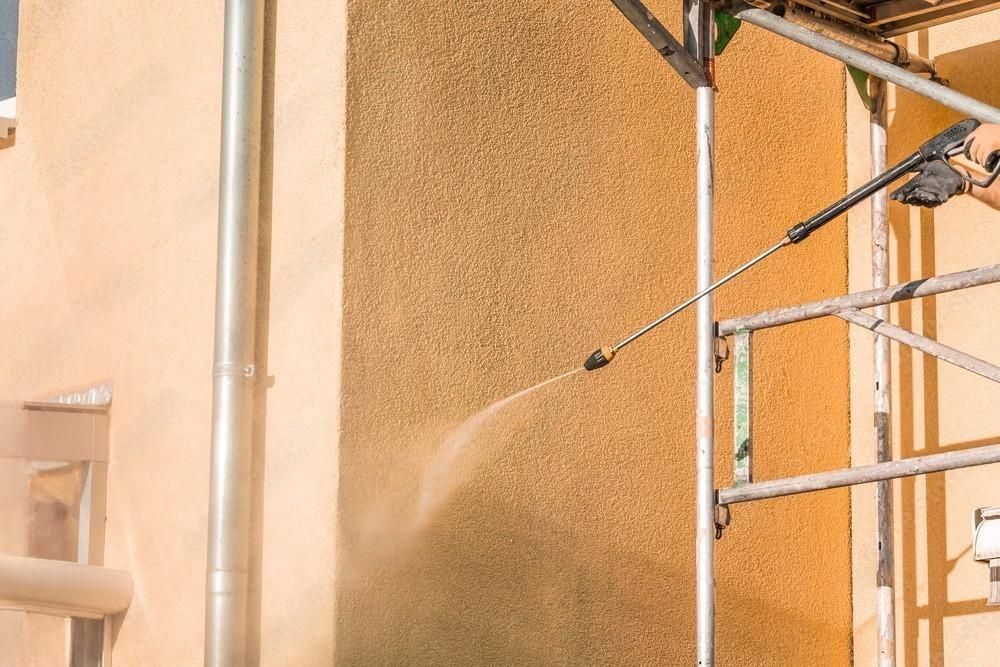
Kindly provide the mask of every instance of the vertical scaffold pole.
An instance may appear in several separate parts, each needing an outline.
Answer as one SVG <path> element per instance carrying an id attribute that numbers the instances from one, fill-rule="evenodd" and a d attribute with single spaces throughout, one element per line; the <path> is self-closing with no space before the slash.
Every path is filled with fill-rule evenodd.
<path id="1" fill-rule="evenodd" d="M 696 598 L 697 665 L 704 667 L 714 666 L 715 644 L 715 589 L 714 566 L 715 513 L 714 450 L 714 328 L 713 297 L 708 295 L 697 303 L 696 406 Z M 713 251 L 715 101 L 713 62 L 714 52 L 713 29 L 714 18 L 712 8 L 708 0 L 685 0 L 685 48 L 704 67 L 709 85 L 696 88 L 697 206 L 697 238 L 696 261 L 698 291 L 707 288 L 713 281 L 712 267 Z"/>
<path id="2" fill-rule="evenodd" d="M 891 482 L 887 480 L 876 483 L 877 543 L 877 611 L 878 667 L 895 667 L 894 569 Z M 891 384 L 890 340 L 883 336 L 877 336 L 874 345 L 874 420 L 877 462 L 889 461 L 892 457 L 890 407 Z M 873 290 L 889 286 L 889 249 L 888 192 L 883 190 L 873 196 L 871 204 Z M 871 173 L 875 175 L 885 172 L 887 161 L 887 134 L 886 85 L 884 81 L 872 78 L 872 96 L 874 104 L 870 119 Z M 873 314 L 878 319 L 889 322 L 889 305 L 875 307 Z"/>

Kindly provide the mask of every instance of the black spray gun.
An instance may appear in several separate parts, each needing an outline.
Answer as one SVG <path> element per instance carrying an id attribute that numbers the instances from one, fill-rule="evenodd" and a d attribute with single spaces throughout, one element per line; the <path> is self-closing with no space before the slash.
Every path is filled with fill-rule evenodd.
<path id="1" fill-rule="evenodd" d="M 984 181 L 977 181 L 953 167 L 948 160 L 963 152 L 967 138 L 981 124 L 977 120 L 969 119 L 952 126 L 921 146 L 919 150 L 882 174 L 805 221 L 793 226 L 778 243 L 680 304 L 660 317 L 613 345 L 601 348 L 592 353 L 583 365 L 586 370 L 591 371 L 607 365 L 621 349 L 652 330 L 784 247 L 800 243 L 818 229 L 879 191 L 918 169 L 926 163 L 939 160 L 965 181 L 981 188 L 990 187 L 1000 174 L 1000 150 L 991 154 L 985 166 L 990 175 Z"/>

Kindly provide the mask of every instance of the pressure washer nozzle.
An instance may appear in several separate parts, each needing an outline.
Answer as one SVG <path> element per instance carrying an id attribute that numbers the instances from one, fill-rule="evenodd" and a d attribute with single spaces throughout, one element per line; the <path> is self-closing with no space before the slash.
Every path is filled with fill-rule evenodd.
<path id="1" fill-rule="evenodd" d="M 610 347 L 602 347 L 591 354 L 584 363 L 584 368 L 588 371 L 592 371 L 606 366 L 615 357 L 615 351 Z"/>

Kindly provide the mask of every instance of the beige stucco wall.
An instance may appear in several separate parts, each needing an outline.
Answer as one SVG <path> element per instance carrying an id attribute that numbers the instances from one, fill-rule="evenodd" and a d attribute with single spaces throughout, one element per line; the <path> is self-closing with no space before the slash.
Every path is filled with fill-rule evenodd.
<path id="1" fill-rule="evenodd" d="M 497 399 L 578 365 L 596 345 L 617 338 L 689 294 L 694 284 L 693 95 L 608 2 L 369 2 L 349 3 L 347 211 L 337 650 L 343 664 L 692 664 L 694 660 L 693 497 L 693 314 L 687 314 L 625 351 L 609 368 L 545 388 L 500 415 L 456 464 L 466 477 L 421 533 L 406 540 L 398 534 L 412 512 L 422 476 L 446 430 Z M 843 193 L 843 71 L 833 62 L 748 27 L 719 62 L 718 273 L 775 241 L 787 227 Z M 735 508 L 735 524 L 718 547 L 719 664 L 842 665 L 850 658 L 848 492 L 839 492 Z M 759 336 L 757 404 L 760 478 L 847 464 L 847 327 L 835 322 L 816 322 Z M 719 296 L 719 314 L 728 315 L 841 293 L 846 287 L 846 231 L 842 222 L 757 270 Z M 719 378 L 720 484 L 728 467 L 731 368 Z M 679 27 L 678 3 L 649 3 L 670 27 Z"/>
<path id="2" fill-rule="evenodd" d="M 0 244 L 4 269 L 0 301 L 0 397 L 33 398 L 92 381 L 112 379 L 114 390 L 106 564 L 133 573 L 136 596 L 118 631 L 114 654 L 117 665 L 200 665 L 202 652 L 222 48 L 222 3 L 57 3 L 22 1 L 21 6 L 17 131 L 15 144 L 0 151 L 0 182 L 4 191 Z M 333 580 L 336 507 L 341 250 L 343 203 L 344 3 L 310 1 L 268 3 L 269 71 L 264 143 L 259 356 L 257 495 L 254 569 L 253 643 L 259 643 L 263 665 L 329 665 L 333 650 Z"/>
<path id="3" fill-rule="evenodd" d="M 1000 503 L 996 490 L 997 466 L 986 466 L 894 482 L 896 577 L 897 649 L 899 665 L 994 665 L 998 614 L 985 606 L 987 569 L 970 558 L 973 509 Z M 1000 424 L 995 405 L 999 395 L 993 383 L 912 351 L 893 348 L 893 438 L 896 457 L 960 450 L 995 440 Z M 910 210 L 893 203 L 890 210 L 892 280 L 896 282 L 996 263 L 1000 237 L 1000 215 L 967 197 L 932 211 Z M 995 66 L 999 56 L 1000 13 L 995 12 L 910 36 L 909 48 L 937 58 L 940 70 L 955 88 L 996 105 L 1000 103 L 1000 77 Z M 1000 347 L 991 325 L 1000 315 L 1000 290 L 994 285 L 923 300 L 892 308 L 892 321 L 987 360 L 1000 360 Z M 873 664 L 875 648 L 873 487 L 865 486 L 852 491 L 853 529 L 855 655 L 857 664 Z M 889 121 L 890 162 L 898 161 L 922 142 L 961 117 L 904 91 L 890 96 Z M 871 337 L 867 332 L 851 332 L 852 408 L 852 459 L 856 465 L 873 461 Z M 868 179 L 867 114 L 852 94 L 848 94 L 849 178 L 854 185 Z M 860 208 L 851 220 L 851 289 L 864 289 L 871 285 L 869 218 Z"/>

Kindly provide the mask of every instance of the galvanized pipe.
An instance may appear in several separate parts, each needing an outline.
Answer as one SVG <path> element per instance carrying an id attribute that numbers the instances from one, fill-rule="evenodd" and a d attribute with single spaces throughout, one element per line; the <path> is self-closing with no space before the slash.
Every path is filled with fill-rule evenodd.
<path id="1" fill-rule="evenodd" d="M 697 303 L 697 333 L 696 462 L 696 492 L 697 514 L 696 544 L 698 664 L 706 667 L 714 664 L 715 596 L 714 563 L 715 524 L 714 439 L 714 336 L 713 297 L 710 293 Z M 701 87 L 696 90 L 698 127 L 697 208 L 697 285 L 700 291 L 712 284 L 714 194 L 713 146 L 715 129 L 714 90 L 709 87 Z"/>
<path id="2" fill-rule="evenodd" d="M 934 64 L 931 60 L 910 53 L 905 47 L 875 36 L 862 30 L 824 20 L 816 16 L 788 6 L 781 16 L 787 21 L 823 36 L 828 37 L 869 54 L 879 59 L 898 66 L 912 72 L 932 75 L 936 73 Z"/>
<path id="3" fill-rule="evenodd" d="M 727 7 L 726 11 L 737 18 L 777 34 L 862 70 L 876 77 L 893 83 L 937 102 L 970 117 L 989 123 L 1000 123 L 1000 110 L 987 104 L 896 66 L 855 48 L 792 23 L 768 11 L 734 0 Z"/>
<path id="4" fill-rule="evenodd" d="M 860 309 L 963 289 L 1000 282 L 1000 263 L 974 269 L 938 276 L 803 304 L 721 321 L 718 325 L 718 335 L 723 336 L 731 335 L 741 330 L 753 331 L 831 315 L 850 308 Z"/>
<path id="5" fill-rule="evenodd" d="M 714 470 L 714 323 L 712 293 L 697 302 L 696 313 L 696 570 L 696 642 L 697 664 L 702 667 L 712 667 L 715 663 L 715 515 L 716 509 Z M 685 0 L 685 48 L 702 66 L 709 80 L 707 85 L 696 88 L 696 133 L 695 142 L 697 155 L 696 200 L 697 233 L 696 250 L 696 282 L 698 291 L 705 291 L 713 282 L 714 173 L 715 109 L 715 93 L 713 77 L 714 49 L 714 13 L 709 0 Z"/>
<path id="6" fill-rule="evenodd" d="M 895 667 L 895 638 L 892 492 L 890 481 L 881 481 L 876 484 L 875 494 L 876 510 L 877 569 L 876 573 L 878 658 L 879 667 Z M 878 334 L 874 347 L 874 422 L 877 463 L 892 460 L 890 408 L 891 373 L 889 339 Z M 889 254 L 888 191 L 884 188 L 871 198 L 872 262 L 873 289 L 884 288 L 889 285 Z M 872 94 L 874 107 L 870 115 L 870 137 L 871 173 L 874 178 L 887 169 L 887 114 L 886 83 L 874 78 Z M 883 304 L 874 308 L 875 316 L 884 322 L 889 320 L 889 305 Z"/>
<path id="7" fill-rule="evenodd" d="M 857 310 L 849 309 L 835 314 L 840 318 L 915 349 L 919 351 L 993 381 L 1000 383 L 1000 367 L 958 350 L 910 331 L 891 324 L 879 318 Z"/>
<path id="8" fill-rule="evenodd" d="M 719 490 L 719 504 L 727 505 L 837 488 L 886 480 L 996 463 L 1000 462 L 1000 443 L 968 450 L 941 453 L 912 458 L 805 475 L 744 485 L 738 487 Z"/>
<path id="9" fill-rule="evenodd" d="M 216 301 L 211 464 L 206 600 L 205 666 L 226 667 L 246 664 L 247 613 L 251 491 L 252 419 L 253 398 L 261 123 L 264 0 L 226 0 L 225 19 Z"/>

